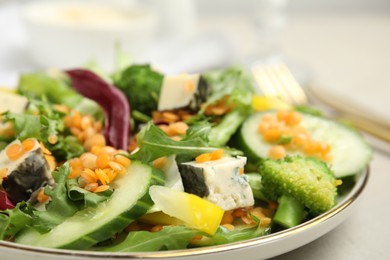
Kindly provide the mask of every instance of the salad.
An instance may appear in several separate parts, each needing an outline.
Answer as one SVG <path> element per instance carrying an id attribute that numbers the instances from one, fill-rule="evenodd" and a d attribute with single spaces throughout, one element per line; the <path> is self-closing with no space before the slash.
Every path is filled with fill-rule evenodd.
<path id="1" fill-rule="evenodd" d="M 316 108 L 298 106 L 294 107 L 277 100 L 255 95 L 252 78 L 238 67 L 196 74 L 164 75 L 150 65 L 129 65 L 109 76 L 86 69 L 30 73 L 22 74 L 15 92 L 4 91 L 0 93 L 0 239 L 28 245 L 43 247 L 111 252 L 146 252 L 212 246 L 255 238 L 296 226 L 333 208 L 340 194 L 368 164 L 372 155 L 371 149 L 359 133 L 350 126 L 324 118 Z"/>

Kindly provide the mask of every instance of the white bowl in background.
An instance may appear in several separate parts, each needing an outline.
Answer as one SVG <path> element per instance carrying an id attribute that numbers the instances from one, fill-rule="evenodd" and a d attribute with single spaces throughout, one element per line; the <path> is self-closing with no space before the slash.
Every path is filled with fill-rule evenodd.
<path id="1" fill-rule="evenodd" d="M 126 53 L 130 54 L 134 61 L 142 60 L 147 49 L 153 38 L 157 22 L 157 17 L 154 12 L 144 7 L 127 5 L 120 5 L 109 1 L 105 3 L 101 1 L 63 0 L 52 1 L 48 0 L 39 0 L 27 4 L 23 7 L 22 14 L 30 40 L 29 45 L 32 57 L 38 66 L 45 68 L 52 67 L 65 68 L 81 66 L 92 60 L 96 61 L 103 68 L 109 70 L 114 69 L 114 63 L 117 46 Z"/>

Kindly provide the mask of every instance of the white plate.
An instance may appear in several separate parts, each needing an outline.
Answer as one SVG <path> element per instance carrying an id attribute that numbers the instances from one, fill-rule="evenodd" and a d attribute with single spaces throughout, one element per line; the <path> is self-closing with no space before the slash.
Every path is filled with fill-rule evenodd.
<path id="1" fill-rule="evenodd" d="M 287 252 L 302 246 L 316 239 L 330 231 L 336 227 L 346 219 L 353 211 L 362 197 L 363 192 L 368 180 L 369 169 L 356 176 L 356 182 L 353 187 L 339 202 L 333 209 L 313 219 L 293 228 L 279 232 L 254 239 L 218 246 L 173 251 L 136 253 L 109 253 L 86 251 L 51 249 L 27 246 L 5 241 L 0 241 L 0 258 L 3 260 L 19 260 L 30 259 L 49 260 L 53 259 L 80 260 L 103 259 L 107 258 L 114 259 L 161 259 L 165 260 L 172 259 L 178 260 L 181 259 L 185 260 L 208 259 L 218 260 L 235 259 L 264 259 L 276 256 Z"/>

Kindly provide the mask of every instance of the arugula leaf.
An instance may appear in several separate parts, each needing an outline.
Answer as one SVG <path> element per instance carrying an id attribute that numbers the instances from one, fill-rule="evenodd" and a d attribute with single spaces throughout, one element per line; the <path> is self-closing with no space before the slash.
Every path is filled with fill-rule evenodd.
<path id="1" fill-rule="evenodd" d="M 236 109 L 245 111 L 249 113 L 251 110 L 252 97 L 254 93 L 253 83 L 249 75 L 245 74 L 242 70 L 238 68 L 233 67 L 223 70 L 219 71 L 215 71 L 203 74 L 203 75 L 207 82 L 211 85 L 212 93 L 204 106 L 205 108 L 209 105 L 212 104 L 228 95 L 228 103 L 233 103 Z"/>
<path id="2" fill-rule="evenodd" d="M 28 138 L 34 138 L 41 139 L 41 126 L 40 118 L 34 115 L 20 114 L 18 114 L 10 112 L 6 112 L 2 114 L 3 118 L 2 119 L 4 122 L 11 121 L 13 122 L 15 134 L 16 134 L 16 137 L 22 140 Z"/>
<path id="3" fill-rule="evenodd" d="M 46 206 L 46 211 L 40 211 L 34 212 L 37 218 L 32 225 L 32 227 L 41 233 L 48 232 L 55 226 L 63 222 L 66 218 L 71 216 L 79 210 L 80 205 L 71 200 L 68 196 L 66 182 L 68 176 L 70 171 L 68 163 L 65 163 L 55 171 L 52 173 L 54 180 L 55 178 L 56 185 L 54 189 L 52 189 L 48 186 L 46 186 L 44 191 L 46 195 L 50 196 L 50 202 Z"/>
<path id="4" fill-rule="evenodd" d="M 271 231 L 268 228 L 264 229 L 257 225 L 250 228 L 247 227 L 243 228 L 237 227 L 233 230 L 230 230 L 223 226 L 219 226 L 216 233 L 212 236 L 205 236 L 201 239 L 192 241 L 191 246 L 206 246 L 219 245 L 236 242 L 254 238 L 262 236 L 267 234 Z"/>
<path id="5" fill-rule="evenodd" d="M 0 211 L 0 239 L 2 240 L 7 239 L 11 239 L 21 230 L 27 226 L 31 224 L 34 218 L 33 214 L 33 210 L 31 206 L 24 202 L 22 202 L 17 204 L 15 208 L 2 211 Z"/>
<path id="6" fill-rule="evenodd" d="M 180 141 L 174 141 L 169 137 L 159 128 L 150 121 L 141 131 L 137 136 L 137 143 L 140 149 L 130 157 L 146 162 L 150 162 L 162 156 L 167 156 L 175 154 L 179 157 L 193 158 L 200 154 L 214 151 L 218 149 L 214 147 L 208 147 L 208 139 L 207 137 L 210 130 L 210 126 L 205 124 L 199 124 L 192 127 L 187 130 L 187 135 Z"/>
<path id="7" fill-rule="evenodd" d="M 78 186 L 77 179 L 68 179 L 66 184 L 68 192 L 68 196 L 71 200 L 84 202 L 84 207 L 94 207 L 94 208 L 98 206 L 98 204 L 106 200 L 110 197 L 114 190 L 110 189 L 109 189 L 103 192 L 97 193 L 90 192 Z"/>
<path id="8" fill-rule="evenodd" d="M 36 138 L 44 143 L 44 144 L 53 154 L 58 161 L 66 160 L 80 155 L 84 152 L 84 148 L 80 142 L 73 136 L 69 132 L 64 125 L 64 114 L 53 109 L 51 104 L 49 103 L 43 97 L 43 100 L 30 100 L 30 105 L 27 112 L 24 114 L 18 114 L 10 112 L 4 113 L 2 120 L 5 122 L 12 121 L 14 125 L 15 138 L 22 140 L 29 138 Z M 58 137 L 57 143 L 53 144 L 49 143 L 48 139 L 52 134 Z"/>
<path id="9" fill-rule="evenodd" d="M 128 252 L 138 252 L 170 250 L 186 249 L 192 238 L 198 235 L 202 235 L 205 234 L 200 231 L 183 226 L 165 226 L 162 230 L 158 232 L 138 231 L 130 232 L 124 241 L 116 245 L 109 247 L 104 248 L 103 251 Z"/>

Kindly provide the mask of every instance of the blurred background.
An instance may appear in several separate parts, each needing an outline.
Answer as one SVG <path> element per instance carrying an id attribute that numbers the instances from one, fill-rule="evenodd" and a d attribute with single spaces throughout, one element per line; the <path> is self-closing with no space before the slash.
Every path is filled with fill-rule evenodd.
<path id="1" fill-rule="evenodd" d="M 74 6 L 65 13 L 59 13 L 49 6 L 55 3 L 76 2 L 69 0 L 50 0 L 42 4 L 42 0 L 0 0 L 0 85 L 15 85 L 20 71 L 42 69 L 50 67 L 61 68 L 79 66 L 94 62 L 106 70 L 115 70 L 118 50 L 129 55 L 134 62 L 149 62 L 166 73 L 193 72 L 235 65 L 248 66 L 257 61 L 281 60 L 289 65 L 298 79 L 304 84 L 310 82 L 333 91 L 338 95 L 347 96 L 367 109 L 390 117 L 390 113 L 382 109 L 390 93 L 390 82 L 388 70 L 390 66 L 390 0 L 320 0 L 316 1 L 302 0 L 147 0 L 140 1 L 132 0 L 83 0 L 75 1 L 95 5 L 76 10 Z M 383 95 L 377 95 L 379 89 Z M 107 6 L 102 8 L 95 4 Z"/>

